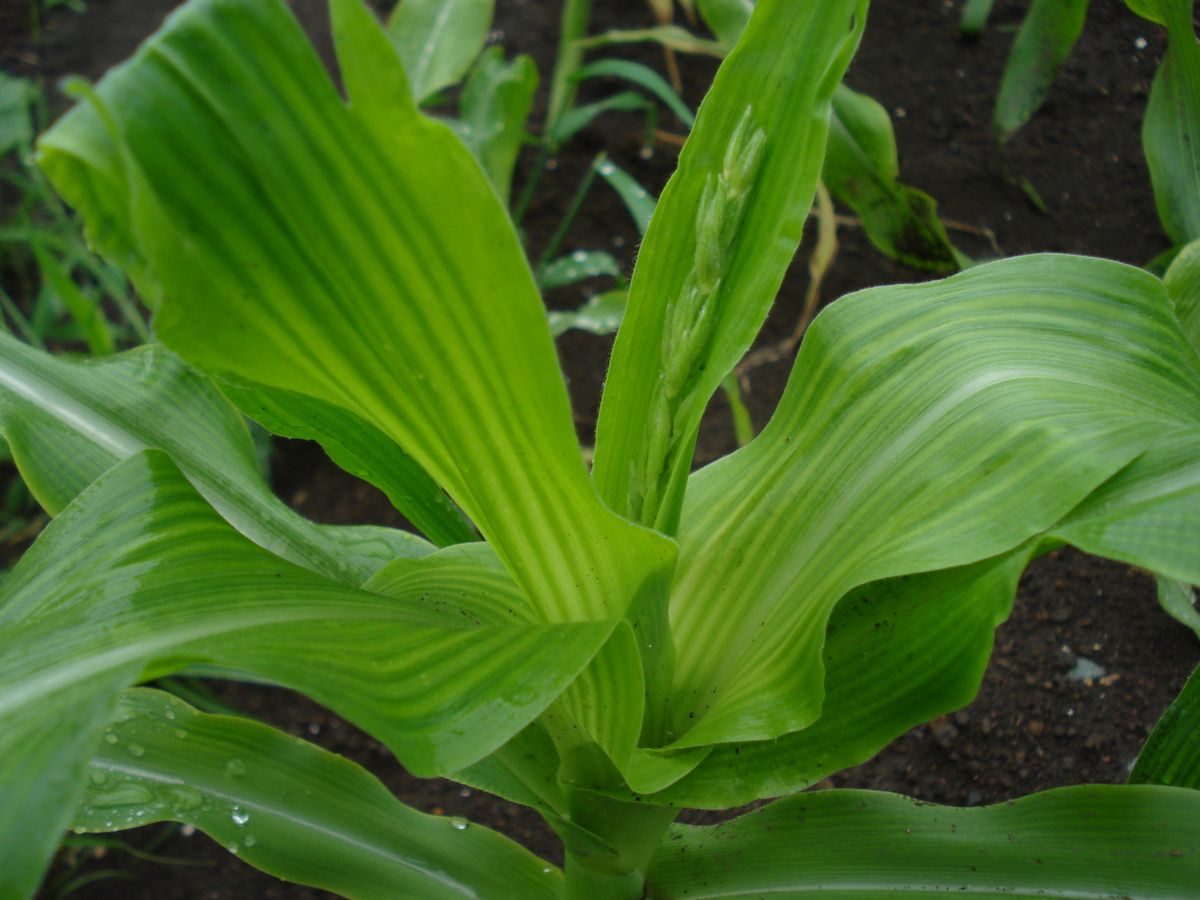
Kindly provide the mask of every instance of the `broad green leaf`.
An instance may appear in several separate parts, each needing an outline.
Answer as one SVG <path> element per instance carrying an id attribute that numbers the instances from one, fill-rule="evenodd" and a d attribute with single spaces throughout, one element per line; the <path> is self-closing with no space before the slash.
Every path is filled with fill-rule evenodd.
<path id="1" fill-rule="evenodd" d="M 1197 608 L 1197 597 L 1194 588 L 1188 583 L 1159 575 L 1156 578 L 1159 603 L 1165 612 L 1181 624 L 1191 629 L 1200 639 L 1200 612 Z"/>
<path id="2" fill-rule="evenodd" d="M 460 100 L 460 119 L 455 125 L 457 133 L 478 160 L 505 206 L 508 202 L 515 163 L 522 145 L 527 139 L 526 124 L 538 84 L 538 72 L 530 56 L 520 55 L 510 62 L 505 62 L 502 47 L 490 47 L 480 56 L 465 85 Z"/>
<path id="3" fill-rule="evenodd" d="M 652 195 L 626 171 L 608 159 L 603 159 L 596 166 L 597 173 L 616 191 L 632 217 L 639 233 L 645 235 L 658 200 Z"/>
<path id="4" fill-rule="evenodd" d="M 1042 104 L 1060 67 L 1070 54 L 1083 28 L 1090 0 L 1033 0 L 1012 45 L 993 111 L 993 124 L 1001 139 L 1007 138 L 1028 121 Z"/>
<path id="5" fill-rule="evenodd" d="M 1130 784 L 1153 784 L 1200 789 L 1200 667 L 1190 677 L 1179 694 L 1156 724 L 1140 753 L 1129 778 Z"/>
<path id="6" fill-rule="evenodd" d="M 494 11 L 494 0 L 401 0 L 388 20 L 387 31 L 401 57 L 414 98 L 420 103 L 444 87 L 457 83 L 467 72 L 486 42 Z"/>
<path id="7" fill-rule="evenodd" d="M 577 309 L 570 311 L 550 311 L 549 318 L 551 330 L 556 336 L 570 329 L 576 329 L 599 335 L 604 335 L 616 332 L 623 318 L 628 293 L 623 290 L 611 290 L 593 296 Z"/>
<path id="8" fill-rule="evenodd" d="M 1153 186 L 1160 219 L 1167 234 L 1178 246 L 1200 238 L 1200 50 L 1192 24 L 1192 0 L 1158 0 L 1157 7 L 1168 29 L 1169 45 L 1152 84 L 1142 129 L 1143 146 Z"/>
<path id="9" fill-rule="evenodd" d="M 833 112 L 822 178 L 828 189 L 858 215 L 866 234 L 876 248 L 889 257 L 916 268 L 940 272 L 956 271 L 960 267 L 957 255 L 936 212 L 937 202 L 926 193 L 899 182 L 899 164 L 891 121 L 882 104 L 841 84 L 833 96 Z"/>
<path id="10" fill-rule="evenodd" d="M 33 85 L 29 82 L 0 71 L 0 156 L 6 155 L 15 148 L 27 146 L 33 137 L 33 126 L 31 116 L 31 108 L 35 94 Z"/>
<path id="11" fill-rule="evenodd" d="M 611 58 L 599 60 L 581 67 L 573 76 L 577 82 L 590 78 L 618 78 L 632 83 L 646 90 L 658 99 L 689 129 L 694 123 L 694 115 L 675 91 L 658 73 L 646 66 L 629 60 Z"/>
<path id="12" fill-rule="evenodd" d="M 561 873 L 517 844 L 487 828 L 460 819 L 422 814 L 400 803 L 371 774 L 346 759 L 261 724 L 239 718 L 203 714 L 165 692 L 143 689 L 125 691 L 88 767 L 84 795 L 73 821 L 76 830 L 101 832 L 164 821 L 187 823 L 205 832 L 253 866 L 281 878 L 358 898 L 489 896 L 556 897 L 561 893 Z"/>
<path id="13" fill-rule="evenodd" d="M 602 496 L 614 510 L 670 534 L 674 532 L 700 418 L 709 398 L 751 343 L 763 321 L 797 246 L 820 172 L 832 94 L 856 48 L 865 21 L 866 3 L 853 0 L 796 5 L 780 0 L 762 0 L 735 50 L 723 62 L 648 230 L 634 270 L 624 328 L 618 333 L 599 416 L 593 476 Z"/>
<path id="14" fill-rule="evenodd" d="M 612 630 L 609 622 L 555 625 L 480 624 L 422 594 L 430 583 L 449 594 L 453 572 L 438 566 L 406 596 L 402 584 L 385 585 L 399 597 L 348 587 L 275 557 L 237 534 L 205 503 L 164 454 L 148 450 L 115 465 L 58 515 L 0 586 L 0 782 L 8 793 L 0 811 L 0 896 L 23 895 L 33 887 L 81 791 L 84 767 L 123 688 L 197 664 L 231 668 L 301 691 L 383 741 L 413 773 L 442 774 L 467 766 L 499 747 L 539 714 L 578 674 Z M 461 608 L 481 588 L 480 604 L 493 602 L 498 569 L 483 565 L 457 579 Z"/>
<path id="15" fill-rule="evenodd" d="M 701 16 L 707 26 L 720 40 L 726 50 L 732 50 L 737 43 L 753 11 L 754 4 L 753 0 L 698 0 L 697 6 Z"/>
<path id="16" fill-rule="evenodd" d="M 824 699 L 820 718 L 809 727 L 771 740 L 718 745 L 691 774 L 645 801 L 710 809 L 728 809 L 761 799 L 794 793 L 846 768 L 865 762 L 896 738 L 918 725 L 967 705 L 976 695 L 991 653 L 994 631 L 1009 615 L 1019 578 L 1032 553 L 1025 545 L 1000 557 L 953 569 L 874 582 L 852 591 L 836 605 L 829 621 L 822 655 L 825 668 Z"/>
<path id="17" fill-rule="evenodd" d="M 318 526 L 301 517 L 274 496 L 262 476 L 245 423 L 212 384 L 160 345 L 148 345 L 110 358 L 75 362 L 41 353 L 0 332 L 0 425 L 23 478 L 40 504 L 54 516 L 93 481 L 118 462 L 150 447 L 168 453 L 197 489 L 233 526 L 259 545 L 288 560 L 349 584 L 360 584 L 385 562 L 398 555 L 420 556 L 432 549 L 421 539 L 398 531 L 370 528 Z"/>
<path id="18" fill-rule="evenodd" d="M 1120 560 L 1192 584 L 1200 584 L 1200 554 L 1195 553 L 1200 532 L 1200 430 L 1193 428 L 1156 437 L 1155 445 L 1093 493 L 1052 531 L 1052 535 L 1092 554 Z M 1199 397 L 1192 399 L 1190 406 L 1194 410 Z"/>
<path id="19" fill-rule="evenodd" d="M 583 280 L 600 276 L 608 276 L 619 279 L 623 276 L 620 265 L 611 254 L 601 251 L 589 251 L 577 250 L 568 255 L 553 260 L 541 267 L 538 273 L 538 279 L 543 289 L 550 290 L 571 285 Z"/>
<path id="20" fill-rule="evenodd" d="M 99 103 L 75 108 L 41 141 L 42 163 L 56 185 L 94 223 L 117 222 L 143 272 L 167 297 L 155 323 L 160 338 L 194 365 L 338 405 L 377 427 L 441 484 L 491 543 L 546 622 L 618 617 L 639 594 L 656 592 L 674 553 L 669 543 L 607 511 L 587 478 L 544 309 L 511 221 L 475 160 L 447 126 L 418 113 L 397 55 L 361 0 L 332 0 L 335 43 L 349 103 L 344 103 L 283 0 L 195 0 L 98 87 Z M 127 181 L 109 184 L 114 171 Z"/>
<path id="21" fill-rule="evenodd" d="M 319 441 L 332 460 L 345 470 L 383 490 L 394 506 L 435 543 L 442 546 L 478 540 L 478 536 L 462 513 L 414 460 L 385 435 L 353 412 L 299 393 L 223 377 L 219 382 L 220 389 L 243 413 L 275 435 Z"/>
<path id="22" fill-rule="evenodd" d="M 1177 254 L 1164 275 L 1164 283 L 1184 331 L 1195 349 L 1200 353 L 1200 238 L 1183 247 Z"/>
<path id="23" fill-rule="evenodd" d="M 800 896 L 812 893 L 871 898 L 945 895 L 1095 898 L 1124 897 L 1179 897 L 1191 895 L 1200 879 L 1200 792 L 1168 788 L 1091 785 L 1053 790 L 990 807 L 958 808 L 929 804 L 896 795 L 866 791 L 825 791 L 789 798 L 715 827 L 674 826 L 653 857 L 647 881 L 648 898 Z"/>
<path id="24" fill-rule="evenodd" d="M 1119 502 L 1122 523 L 1161 512 L 1180 529 L 1159 550 L 1122 533 L 1114 537 L 1146 557 L 1157 554 L 1154 570 L 1183 575 L 1188 564 L 1178 549 L 1200 541 L 1192 488 L 1178 495 L 1165 488 L 1193 479 L 1200 436 L 1200 362 L 1180 332 L 1161 282 L 1141 270 L 1102 260 L 1046 255 L 996 262 L 936 283 L 873 289 L 843 299 L 818 316 L 803 343 L 781 405 L 763 433 L 750 445 L 693 476 L 680 533 L 681 555 L 670 607 L 677 660 L 670 702 L 670 730 L 681 736 L 667 750 L 731 741 L 769 739 L 809 726 L 822 711 L 822 647 L 829 613 L 847 592 L 873 581 L 974 563 L 1007 552 L 1054 526 L 1102 484 Z M 1138 464 L 1152 467 L 1164 496 L 1142 511 L 1122 487 L 1146 486 Z M 1103 509 L 1076 513 L 1082 524 L 1098 521 Z M 770 566 L 746 565 L 747 559 L 770 559 Z M 1055 531 L 1074 543 L 1074 529 Z"/>

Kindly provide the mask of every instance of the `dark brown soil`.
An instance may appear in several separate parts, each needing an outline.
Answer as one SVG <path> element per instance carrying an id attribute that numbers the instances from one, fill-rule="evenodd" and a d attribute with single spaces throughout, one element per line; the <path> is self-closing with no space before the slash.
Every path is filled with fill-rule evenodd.
<path id="1" fill-rule="evenodd" d="M 1161 33 L 1129 14 L 1120 0 L 1095 0 L 1083 38 L 1036 119 L 1001 150 L 990 136 L 990 106 L 1013 30 L 1027 3 L 999 1 L 987 32 L 977 42 L 960 39 L 954 1 L 876 0 L 862 49 L 847 80 L 893 111 L 905 180 L 935 195 L 960 247 L 981 257 L 995 251 L 978 230 L 990 229 L 1004 255 L 1040 250 L 1083 252 L 1141 264 L 1165 248 L 1141 154 L 1139 128 L 1146 94 L 1164 43 Z M 977 701 L 966 709 L 913 730 L 869 763 L 831 778 L 827 784 L 902 791 L 927 800 L 964 804 L 988 803 L 1056 785 L 1122 781 L 1145 735 L 1200 658 L 1200 643 L 1158 609 L 1150 580 L 1137 571 L 1065 550 L 1036 562 L 1027 574 Z M 403 801 L 425 811 L 461 815 L 500 830 L 554 860 L 556 840 L 535 814 L 448 782 L 420 782 L 408 776 L 379 744 L 299 696 L 227 685 L 220 692 L 225 701 L 355 760 L 377 774 Z M 156 852 L 197 865 L 166 867 L 113 851 L 80 870 L 118 869 L 124 877 L 79 888 L 79 898 L 241 898 L 329 896 L 262 876 L 200 835 L 176 831 Z M 52 78 L 73 71 L 96 78 L 108 64 L 125 57 L 173 4 L 172 0 L 91 0 L 87 15 L 55 14 L 42 41 L 32 42 L 15 31 L 0 44 L 0 64 L 11 69 L 22 57 Z M 645 157 L 640 120 L 616 115 L 580 135 L 548 170 L 524 224 L 531 255 L 540 254 L 594 154 L 604 149 L 656 192 L 673 168 L 673 150 L 661 145 Z M 379 492 L 334 468 L 313 445 L 282 441 L 275 462 L 276 488 L 300 510 L 318 521 L 396 523 L 400 520 Z M 497 37 L 507 48 L 533 54 L 546 80 L 557 32 L 557 4 L 544 0 L 499 0 Z M 583 440 L 590 441 L 610 342 L 572 332 L 559 342 Z M 616 198 L 597 185 L 567 238 L 566 248 L 608 249 L 630 265 L 638 238 Z M 854 227 L 841 228 L 839 257 L 822 291 L 827 299 L 869 285 L 924 277 L 881 258 Z M 776 343 L 793 328 L 806 284 L 803 249 L 761 340 Z M 748 402 L 758 427 L 767 420 L 784 382 L 785 362 L 752 371 Z M 718 398 L 704 426 L 697 458 L 704 463 L 734 448 L 727 410 Z M 598 5 L 596 28 L 651 24 L 644 2 Z M 715 67 L 706 61 L 684 60 L 686 99 L 696 105 Z M 319 31 L 319 2 L 295 0 L 306 21 Z M 576 306 L 583 294 L 572 288 L 548 298 L 552 306 Z M 1089 660 L 1104 669 L 1086 681 L 1071 678 Z M 1024 177 L 1047 205 L 1039 212 L 1020 185 Z M 634 55 L 659 67 L 659 51 L 640 47 Z M 160 831 L 156 827 L 130 837 L 135 844 Z M 0 24 L 17 18 L 0 3 Z M 667 131 L 681 127 L 664 116 Z"/>

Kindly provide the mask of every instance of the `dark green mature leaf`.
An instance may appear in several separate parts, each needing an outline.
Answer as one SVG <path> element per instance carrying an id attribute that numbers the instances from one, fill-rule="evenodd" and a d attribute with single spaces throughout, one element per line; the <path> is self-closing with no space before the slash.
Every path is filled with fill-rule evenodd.
<path id="1" fill-rule="evenodd" d="M 1155 555 L 1154 570 L 1185 575 L 1190 571 L 1183 549 L 1200 541 L 1194 490 L 1172 491 L 1176 481 L 1192 484 L 1200 438 L 1200 362 L 1180 331 L 1160 281 L 1140 270 L 1096 259 L 1037 255 L 986 265 L 938 283 L 874 289 L 838 301 L 817 319 L 802 346 L 787 391 L 773 420 L 754 443 L 693 476 L 680 534 L 681 558 L 672 594 L 671 621 L 677 652 L 668 718 L 678 738 L 667 750 L 719 742 L 768 739 L 809 726 L 822 711 L 822 646 L 829 612 L 854 587 L 901 575 L 965 565 L 1009 551 L 1054 526 L 1102 484 L 1119 522 L 1148 521 L 1164 509 L 1180 531 L 1157 548 L 1115 529 L 1096 538 L 1125 543 L 1139 561 Z M 1056 534 L 1073 541 L 1112 509 L 1084 507 Z M 1136 501 L 1149 481 L 1164 494 L 1144 509 Z M 751 559 L 772 559 L 771 566 L 745 565 Z"/>
<path id="2" fill-rule="evenodd" d="M 1167 26 L 1170 43 L 1153 81 L 1143 124 L 1143 147 L 1153 184 L 1158 212 L 1164 229 L 1175 244 L 1181 245 L 1200 238 L 1200 52 L 1192 22 L 1192 0 L 1158 0 L 1142 9 L 1136 4 L 1134 10 Z"/>
<path id="3" fill-rule="evenodd" d="M 222 392 L 246 415 L 275 435 L 319 441 L 332 460 L 345 470 L 383 490 L 395 507 L 436 544 L 443 546 L 477 540 L 478 536 L 463 514 L 419 465 L 389 438 L 356 414 L 342 408 L 299 393 L 223 377 L 219 383 Z"/>
<path id="4" fill-rule="evenodd" d="M 1041 105 L 1060 67 L 1070 54 L 1083 28 L 1090 0 L 1033 0 L 1011 49 L 999 90 L 993 115 L 993 124 L 1000 137 L 1007 138 L 1029 120 Z"/>
<path id="5" fill-rule="evenodd" d="M 84 796 L 73 820 L 76 831 L 110 831 L 162 821 L 176 821 L 196 826 L 253 866 L 279 877 L 356 898 L 489 896 L 554 897 L 561 893 L 561 873 L 497 832 L 459 819 L 425 815 L 400 804 L 376 778 L 350 761 L 264 725 L 240 718 L 202 714 L 160 690 L 134 689 L 124 693 L 88 767 Z"/>
<path id="6" fill-rule="evenodd" d="M 2 584 L 0 610 L 0 781 L 7 793 L 0 810 L 0 896 L 22 896 L 32 889 L 82 788 L 83 769 L 123 688 L 199 663 L 243 671 L 304 692 L 383 741 L 414 772 L 430 776 L 471 765 L 521 730 L 576 677 L 612 630 L 607 622 L 560 625 L 523 625 L 539 613 L 533 606 L 500 622 L 462 616 L 461 610 L 495 603 L 497 578 L 509 579 L 499 568 L 458 558 L 450 567 L 437 562 L 397 580 L 381 572 L 381 593 L 347 587 L 276 557 L 241 537 L 206 504 L 163 453 L 147 450 L 114 466 L 58 515 Z M 458 596 L 459 608 L 442 608 L 430 585 Z"/>
<path id="7" fill-rule="evenodd" d="M 555 145 L 559 145 L 569 140 L 605 112 L 616 111 L 628 112 L 645 111 L 651 117 L 655 110 L 653 103 L 640 93 L 633 91 L 621 91 L 591 103 L 572 106 L 555 124 L 554 129 L 547 137 Z"/>
<path id="8" fill-rule="evenodd" d="M 587 477 L 543 307 L 510 219 L 474 159 L 447 127 L 418 113 L 397 55 L 360 0 L 333 0 L 334 36 L 349 104 L 344 103 L 283 1 L 195 0 L 97 89 L 104 114 L 94 104 L 75 108 L 41 141 L 43 164 L 58 187 L 98 229 L 113 226 L 108 247 L 132 264 L 143 280 L 168 290 L 155 324 L 162 340 L 195 365 L 306 395 L 351 411 L 400 445 L 449 493 L 490 542 L 548 622 L 620 616 L 637 595 L 660 591 L 674 552 L 668 542 L 606 511 Z"/>
<path id="9" fill-rule="evenodd" d="M 822 178 L 827 188 L 858 215 L 866 234 L 876 248 L 889 257 L 916 268 L 940 272 L 952 272 L 960 268 L 957 254 L 936 214 L 937 202 L 928 194 L 899 182 L 899 163 L 891 121 L 883 106 L 868 96 L 840 85 L 833 98 L 833 112 Z"/>
<path id="10" fill-rule="evenodd" d="M 721 825 L 709 827 L 674 826 L 650 863 L 648 898 L 797 896 L 825 892 L 858 898 L 946 895 L 1095 898 L 1190 896 L 1200 881 L 1200 792 L 1167 788 L 1094 785 L 1054 790 L 991 807 L 961 809 L 928 804 L 895 795 L 864 791 L 826 791 L 789 798 Z"/>
<path id="11" fill-rule="evenodd" d="M 590 78 L 601 78 L 605 77 L 622 79 L 643 88 L 662 102 L 689 129 L 694 123 L 694 115 L 675 91 L 658 73 L 646 66 L 630 60 L 611 58 L 599 60 L 581 67 L 573 76 L 577 82 Z"/>
<path id="12" fill-rule="evenodd" d="M 108 359 L 76 362 L 49 356 L 0 332 L 0 424 L 22 476 L 41 505 L 53 516 L 114 464 L 149 447 L 166 451 L 198 490 L 239 531 L 274 554 L 338 580 L 357 586 L 395 555 L 418 556 L 431 551 L 429 545 L 413 535 L 382 528 L 318 526 L 301 517 L 274 496 L 262 476 L 245 423 L 210 381 L 192 370 L 162 346 L 148 345 Z"/>
<path id="13" fill-rule="evenodd" d="M 401 57 L 413 95 L 419 103 L 430 97 L 442 88 L 458 82 L 467 72 L 486 41 L 494 11 L 494 0 L 400 0 L 388 21 L 387 30 Z"/>
<path id="14" fill-rule="evenodd" d="M 630 518 L 674 533 L 699 421 L 708 399 L 751 343 L 766 314 L 798 244 L 823 158 L 831 97 L 857 45 L 865 21 L 866 3 L 850 0 L 797 6 L 782 0 L 762 0 L 736 48 L 723 63 L 648 230 L 633 276 L 624 328 L 618 334 L 598 421 L 594 479 L 608 505 Z"/>
<path id="15" fill-rule="evenodd" d="M 1179 694 L 1162 716 L 1144 745 L 1129 778 L 1129 784 L 1153 784 L 1200 789 L 1200 667 L 1192 673 Z"/>
<path id="16" fill-rule="evenodd" d="M 514 167 L 521 147 L 527 138 L 526 125 L 538 83 L 538 73 L 532 58 L 522 54 L 510 62 L 505 62 L 502 47 L 489 47 L 479 58 L 463 90 L 460 100 L 460 120 L 454 125 L 461 139 L 477 158 L 504 204 L 508 204 Z"/>

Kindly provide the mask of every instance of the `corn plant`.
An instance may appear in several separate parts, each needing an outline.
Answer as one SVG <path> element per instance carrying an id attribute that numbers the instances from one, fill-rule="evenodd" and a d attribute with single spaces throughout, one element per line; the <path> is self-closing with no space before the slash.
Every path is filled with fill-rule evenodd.
<path id="1" fill-rule="evenodd" d="M 866 0 L 762 0 L 717 77 L 644 237 L 607 378 L 591 475 L 584 466 L 545 314 L 510 219 L 488 178 L 451 129 L 419 112 L 394 47 L 361 0 L 330 0 L 342 96 L 281 0 L 193 0 L 40 141 L 40 165 L 88 224 L 90 240 L 154 300 L 156 344 L 88 363 L 59 360 L 0 335 L 0 422 L 24 477 L 54 520 L 3 583 L 0 607 L 0 897 L 29 895 L 64 829 L 103 833 L 161 819 L 191 823 L 264 871 L 352 896 L 707 897 L 814 891 L 1184 895 L 1200 881 L 1200 794 L 1162 784 L 1065 788 L 978 810 L 935 807 L 885 793 L 800 790 L 871 756 L 902 731 L 970 701 L 1027 561 L 1064 542 L 1193 584 L 1200 580 L 1200 361 L 1159 278 L 1112 261 L 1046 254 L 983 265 L 937 283 L 866 290 L 833 303 L 810 327 L 774 419 L 747 447 L 693 474 L 691 458 L 704 405 L 754 339 L 798 243 L 822 164 L 832 98 L 866 23 Z M 361 768 L 262 724 L 198 712 L 143 682 L 197 668 L 296 688 L 378 738 L 416 775 L 445 775 L 537 810 L 564 842 L 562 870 L 481 825 L 407 809 Z M 317 438 L 340 465 L 380 486 L 428 539 L 384 528 L 315 526 L 287 508 L 262 483 L 240 409 L 274 431 Z M 785 798 L 715 828 L 673 825 L 681 807 L 723 809 L 774 796 Z"/>

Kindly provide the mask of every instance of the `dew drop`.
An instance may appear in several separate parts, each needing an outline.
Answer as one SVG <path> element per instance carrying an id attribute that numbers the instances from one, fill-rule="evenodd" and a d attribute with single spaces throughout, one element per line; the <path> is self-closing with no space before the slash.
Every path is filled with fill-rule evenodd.
<path id="1" fill-rule="evenodd" d="M 178 728 L 174 730 L 174 736 L 180 739 L 186 738 L 188 734 L 187 731 L 181 728 Z"/>
<path id="2" fill-rule="evenodd" d="M 248 813 L 242 810 L 238 807 L 234 807 L 231 813 L 231 818 L 234 823 L 239 826 L 243 826 L 248 822 L 250 817 Z"/>
<path id="3" fill-rule="evenodd" d="M 90 771 L 90 779 L 93 784 L 100 785 L 105 783 L 107 779 L 106 773 L 96 770 Z"/>
<path id="4" fill-rule="evenodd" d="M 468 828 L 470 823 L 465 818 L 454 816 L 456 817 L 450 817 L 449 821 L 452 828 L 458 831 L 464 831 Z"/>
<path id="5" fill-rule="evenodd" d="M 181 785 L 171 786 L 166 792 L 171 806 L 177 812 L 193 810 L 203 805 L 204 799 L 200 792 L 192 788 Z"/>
<path id="6" fill-rule="evenodd" d="M 244 839 L 244 843 L 247 848 L 253 847 L 257 843 L 257 839 L 253 835 L 247 834 Z"/>
<path id="7" fill-rule="evenodd" d="M 587 254 L 584 250 L 580 249 L 572 253 L 571 257 L 575 262 L 582 263 L 587 261 Z"/>
<path id="8" fill-rule="evenodd" d="M 240 849 L 239 844 L 234 842 L 227 846 L 227 850 L 232 854 L 237 855 Z"/>
<path id="9" fill-rule="evenodd" d="M 104 740 L 107 744 L 114 745 L 119 741 L 115 733 L 109 732 L 104 735 Z"/>
<path id="10" fill-rule="evenodd" d="M 232 778 L 236 778 L 244 776 L 246 772 L 245 764 L 241 760 L 236 758 L 232 758 L 225 764 L 225 772 L 227 777 Z"/>
<path id="11" fill-rule="evenodd" d="M 599 173 L 604 176 L 610 176 L 616 173 L 616 168 L 614 164 L 610 162 L 603 162 L 598 168 Z"/>
<path id="12" fill-rule="evenodd" d="M 145 748 L 138 744 L 134 743 L 127 744 L 127 752 L 136 758 L 140 758 L 144 756 L 145 752 Z"/>
<path id="13" fill-rule="evenodd" d="M 176 717 L 175 711 L 168 709 L 165 713 L 165 717 L 169 720 L 174 720 Z"/>
<path id="14" fill-rule="evenodd" d="M 149 788 L 135 783 L 126 783 L 104 793 L 89 797 L 89 805 L 94 807 L 105 808 L 153 803 L 154 795 Z"/>
<path id="15" fill-rule="evenodd" d="M 543 874 L 553 874 L 554 870 L 553 866 L 545 866 L 541 869 Z"/>

